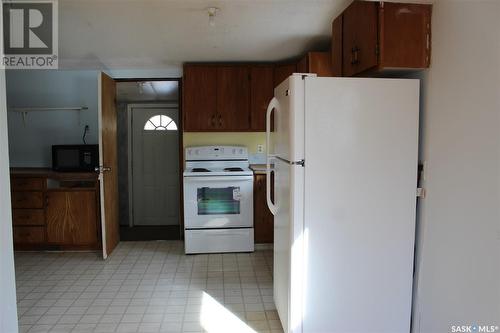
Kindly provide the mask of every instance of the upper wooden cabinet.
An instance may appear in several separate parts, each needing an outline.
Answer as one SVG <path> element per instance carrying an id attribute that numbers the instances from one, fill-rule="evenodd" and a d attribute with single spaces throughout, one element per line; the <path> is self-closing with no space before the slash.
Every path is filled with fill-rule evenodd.
<path id="1" fill-rule="evenodd" d="M 249 130 L 250 126 L 250 80 L 248 67 L 244 66 L 221 66 L 217 68 L 217 118 L 216 120 L 219 130 L 225 131 L 230 130 L 234 131 Z"/>
<path id="2" fill-rule="evenodd" d="M 343 17 L 344 16 L 340 15 L 333 21 L 332 26 L 332 33 L 331 54 L 332 76 L 339 77 L 343 76 L 342 69 L 343 49 L 342 45 L 343 41 L 342 34 L 343 21 Z"/>
<path id="3" fill-rule="evenodd" d="M 346 9 L 343 15 L 343 72 L 345 76 L 351 76 L 377 66 L 377 46 L 378 42 L 377 37 L 377 14 L 378 4 L 375 2 L 355 1 Z"/>
<path id="4" fill-rule="evenodd" d="M 332 65 L 331 61 L 332 57 L 330 52 L 308 52 L 297 64 L 297 72 L 302 73 L 314 73 L 321 77 L 327 77 L 332 76 Z"/>
<path id="5" fill-rule="evenodd" d="M 217 117 L 217 68 L 213 66 L 191 65 L 184 66 L 183 87 L 183 113 L 184 119 L 183 126 L 185 131 L 190 131 L 213 130 L 218 128 Z"/>
<path id="6" fill-rule="evenodd" d="M 266 131 L 266 115 L 267 107 L 274 94 L 274 69 L 272 65 L 260 65 L 250 67 L 250 95 L 251 117 L 251 130 L 256 131 Z"/>
<path id="7" fill-rule="evenodd" d="M 432 5 L 363 1 L 354 1 L 341 15 L 335 19 L 332 25 L 332 68 L 337 76 L 339 69 L 338 55 L 342 53 L 342 76 L 353 76 L 368 72 L 377 71 L 411 69 L 421 69 L 429 67 L 430 57 L 431 15 Z M 338 51 L 341 44 L 342 52 Z"/>
<path id="8" fill-rule="evenodd" d="M 183 93 L 183 103 L 184 131 L 210 131 L 214 132 L 243 131 L 265 131 L 265 114 L 267 106 L 273 95 L 274 79 L 273 65 L 243 64 L 189 64 L 184 66 Z"/>
<path id="9" fill-rule="evenodd" d="M 294 63 L 285 63 L 283 64 L 278 64 L 275 66 L 274 73 L 274 85 L 275 87 L 279 85 L 281 83 L 287 78 L 295 72 L 297 72 L 297 65 Z"/>

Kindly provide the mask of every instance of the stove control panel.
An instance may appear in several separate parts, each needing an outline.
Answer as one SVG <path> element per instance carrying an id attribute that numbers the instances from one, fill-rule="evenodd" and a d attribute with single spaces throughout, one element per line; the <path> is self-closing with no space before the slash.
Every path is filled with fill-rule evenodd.
<path id="1" fill-rule="evenodd" d="M 187 147 L 185 153 L 185 157 L 187 161 L 226 160 L 248 160 L 248 151 L 246 147 L 242 146 L 200 146 L 196 147 Z"/>

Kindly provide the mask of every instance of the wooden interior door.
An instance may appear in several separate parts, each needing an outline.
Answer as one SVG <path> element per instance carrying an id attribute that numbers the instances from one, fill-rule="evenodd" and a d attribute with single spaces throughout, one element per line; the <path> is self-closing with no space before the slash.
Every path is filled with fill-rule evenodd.
<path id="1" fill-rule="evenodd" d="M 218 126 L 216 119 L 217 115 L 216 106 L 217 70 L 215 66 L 205 65 L 184 65 L 183 84 L 183 106 L 184 122 L 183 126 L 185 131 L 192 131 L 215 130 Z"/>
<path id="2" fill-rule="evenodd" d="M 112 252 L 118 243 L 119 239 L 118 202 L 118 178 L 117 155 L 117 124 L 116 101 L 116 83 L 112 78 L 101 72 L 99 79 L 99 133 L 100 155 L 100 185 L 101 215 L 102 239 L 103 259 L 107 258 Z"/>
<path id="3" fill-rule="evenodd" d="M 221 130 L 229 130 L 234 131 L 250 129 L 250 104 L 249 69 L 245 66 L 222 66 L 217 68 L 217 108 L 218 114 L 217 118 L 218 128 Z"/>
<path id="4" fill-rule="evenodd" d="M 377 48 L 378 38 L 378 3 L 369 1 L 355 1 L 344 11 L 343 18 L 343 72 L 344 76 L 352 76 L 377 66 L 378 62 Z"/>
<path id="5" fill-rule="evenodd" d="M 251 81 L 250 85 L 251 103 L 251 129 L 255 131 L 266 131 L 266 115 L 267 107 L 274 94 L 274 70 L 272 65 L 263 65 L 261 66 L 253 66 L 250 70 Z"/>

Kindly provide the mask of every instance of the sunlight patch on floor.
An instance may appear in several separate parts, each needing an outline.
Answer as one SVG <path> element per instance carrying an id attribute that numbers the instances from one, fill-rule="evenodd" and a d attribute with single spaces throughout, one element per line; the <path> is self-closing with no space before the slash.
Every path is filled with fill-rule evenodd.
<path id="1" fill-rule="evenodd" d="M 205 330 L 210 333 L 232 333 L 236 332 L 245 333 L 258 333 L 250 327 L 244 322 L 218 302 L 211 296 L 205 292 L 203 292 L 200 319 L 200 323 Z"/>

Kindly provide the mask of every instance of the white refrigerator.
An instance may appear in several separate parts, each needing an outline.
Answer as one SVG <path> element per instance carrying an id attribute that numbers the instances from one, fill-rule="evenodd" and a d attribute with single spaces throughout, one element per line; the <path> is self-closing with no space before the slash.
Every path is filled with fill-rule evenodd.
<path id="1" fill-rule="evenodd" d="M 419 110 L 419 84 L 418 80 L 350 78 L 327 78 L 310 75 L 294 74 L 278 86 L 267 112 L 268 181 L 267 200 L 274 217 L 274 299 L 284 332 L 325 333 L 361 332 L 366 333 L 406 333 L 410 332 L 416 202 Z M 271 166 L 274 173 L 274 202 L 271 198 Z M 271 116 L 274 115 L 274 132 L 270 132 Z"/>

